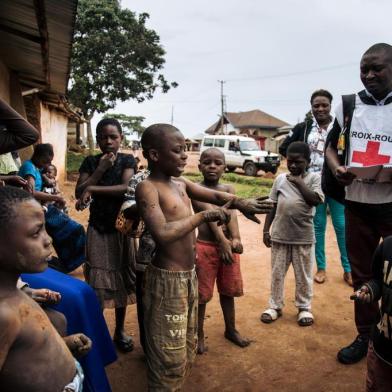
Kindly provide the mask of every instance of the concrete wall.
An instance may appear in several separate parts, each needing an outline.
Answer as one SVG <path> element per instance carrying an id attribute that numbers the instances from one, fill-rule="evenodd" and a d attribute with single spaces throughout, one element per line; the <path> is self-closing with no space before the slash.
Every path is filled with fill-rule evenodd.
<path id="1" fill-rule="evenodd" d="M 10 76 L 9 71 L 5 64 L 0 60 L 0 98 L 4 100 L 8 103 L 10 103 Z"/>
<path id="2" fill-rule="evenodd" d="M 52 143 L 54 150 L 54 158 L 53 163 L 57 168 L 58 174 L 57 178 L 60 184 L 64 182 L 66 178 L 66 162 L 67 140 L 67 132 L 68 118 L 62 113 L 41 103 L 41 135 L 42 143 Z"/>

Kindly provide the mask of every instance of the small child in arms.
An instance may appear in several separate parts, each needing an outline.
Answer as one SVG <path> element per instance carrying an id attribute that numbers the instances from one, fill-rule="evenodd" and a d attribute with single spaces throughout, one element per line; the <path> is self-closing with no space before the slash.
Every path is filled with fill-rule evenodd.
<path id="1" fill-rule="evenodd" d="M 51 252 L 51 241 L 45 230 L 44 214 L 41 205 L 28 193 L 17 188 L 5 186 L 0 188 L 0 332 L 0 383 L 2 392 L 29 391 L 51 392 L 55 391 L 78 392 L 82 391 L 83 375 L 81 367 L 73 357 L 71 351 L 76 355 L 86 354 L 91 347 L 91 341 L 83 333 L 61 338 L 38 303 L 16 287 L 21 273 L 41 272 L 47 268 L 47 260 Z"/>
<path id="2" fill-rule="evenodd" d="M 204 223 L 210 222 L 227 223 L 231 215 L 227 208 L 237 208 L 250 219 L 259 222 L 253 214 L 269 212 L 272 205 L 263 198 L 255 199 L 241 199 L 232 194 L 206 188 L 180 177 L 184 170 L 187 160 L 185 138 L 178 129 L 168 124 L 155 124 L 145 130 L 141 139 L 143 154 L 148 161 L 150 176 L 136 187 L 136 200 L 139 212 L 156 244 L 156 251 L 152 262 L 146 267 L 143 285 L 143 300 L 146 356 L 148 368 L 148 387 L 150 391 L 177 391 L 181 389 L 185 375 L 195 357 L 197 345 L 197 321 L 198 293 L 197 280 L 194 266 L 195 260 L 195 240 L 194 229 Z M 192 215 L 190 199 L 222 206 L 225 208 L 212 208 Z"/>
<path id="3" fill-rule="evenodd" d="M 249 345 L 250 341 L 240 335 L 235 326 L 235 316 L 234 297 L 243 296 L 243 284 L 241 275 L 239 254 L 243 251 L 240 236 L 236 212 L 232 210 L 230 223 L 226 226 L 219 226 L 214 222 L 204 223 L 199 226 L 196 247 L 196 271 L 198 279 L 199 295 L 198 320 L 198 354 L 203 354 L 207 349 L 204 343 L 204 322 L 206 306 L 213 296 L 214 285 L 216 280 L 225 322 L 225 337 L 240 347 L 245 347 Z M 225 158 L 222 152 L 214 148 L 210 148 L 201 153 L 199 168 L 204 178 L 200 184 L 206 188 L 234 194 L 234 188 L 230 185 L 220 184 L 219 181 L 225 170 Z M 212 208 L 207 204 L 192 200 L 194 211 L 198 212 Z"/>
<path id="4" fill-rule="evenodd" d="M 298 309 L 298 325 L 303 326 L 309 326 L 313 324 L 314 318 L 311 312 L 311 300 L 313 292 L 313 280 L 312 276 L 314 244 L 315 240 L 313 221 L 316 206 L 325 199 L 321 188 L 321 179 L 318 173 L 308 173 L 307 169 L 310 162 L 310 148 L 305 142 L 293 142 L 287 150 L 287 166 L 290 174 L 280 174 L 275 180 L 269 198 L 276 203 L 274 208 L 266 217 L 263 234 L 263 241 L 266 246 L 271 248 L 271 293 L 269 301 L 269 308 L 264 311 L 261 316 L 261 321 L 265 323 L 271 323 L 281 316 L 284 303 L 284 278 L 291 263 L 293 266 L 296 284 L 295 304 Z M 272 229 L 270 234 L 271 223 Z"/>
<path id="5" fill-rule="evenodd" d="M 392 391 L 392 290 L 392 236 L 389 236 L 379 245 L 373 257 L 372 266 L 372 279 L 366 283 L 350 298 L 357 301 L 368 304 L 373 302 L 377 303 L 381 298 L 381 314 L 380 321 L 373 328 L 370 339 L 367 357 L 367 369 L 366 392 L 387 392 Z"/>
<path id="6" fill-rule="evenodd" d="M 59 194 L 60 192 L 57 181 L 56 176 L 57 178 L 57 167 L 52 164 L 51 164 L 44 168 L 44 169 L 42 173 L 43 185 L 43 192 L 50 194 Z"/>

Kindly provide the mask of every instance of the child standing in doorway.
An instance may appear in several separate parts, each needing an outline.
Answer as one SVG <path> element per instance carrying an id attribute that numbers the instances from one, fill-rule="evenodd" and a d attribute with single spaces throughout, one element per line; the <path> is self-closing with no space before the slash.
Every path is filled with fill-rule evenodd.
<path id="1" fill-rule="evenodd" d="M 82 208 L 90 203 L 90 214 L 87 232 L 87 254 L 84 273 L 87 282 L 94 288 L 103 308 L 115 308 L 116 324 L 113 340 L 120 351 L 128 352 L 133 350 L 133 343 L 131 337 L 125 334 L 124 325 L 127 304 L 134 302 L 135 281 L 134 268 L 130 261 L 135 259 L 130 254 L 133 249 L 130 245 L 130 238 L 118 232 L 115 227 L 115 221 L 122 205 L 129 181 L 134 173 L 135 163 L 133 156 L 118 152 L 123 138 L 121 126 L 117 120 L 108 118 L 100 121 L 97 125 L 96 133 L 97 141 L 102 153 L 94 156 L 86 157 L 79 170 L 80 174 L 76 187 L 77 207 Z"/>
<path id="2" fill-rule="evenodd" d="M 266 218 L 263 234 L 263 241 L 266 246 L 271 248 L 271 261 L 272 267 L 270 305 L 261 315 L 261 321 L 265 323 L 271 323 L 281 316 L 284 303 L 284 278 L 291 263 L 293 266 L 296 283 L 295 303 L 298 309 L 298 325 L 303 326 L 309 326 L 313 324 L 313 316 L 311 312 L 311 300 L 313 292 L 313 285 L 312 272 L 314 257 L 314 247 L 315 237 L 313 223 L 313 218 L 316 206 L 325 199 L 321 189 L 320 176 L 315 173 L 308 173 L 307 169 L 310 162 L 310 148 L 305 142 L 293 142 L 287 150 L 287 166 L 290 174 L 280 174 L 274 182 L 270 195 L 270 199 L 275 202 L 275 206 Z M 270 233 L 271 223 L 273 228 Z"/>
<path id="3" fill-rule="evenodd" d="M 242 348 L 249 345 L 250 341 L 240 335 L 235 326 L 235 316 L 234 297 L 243 296 L 243 284 L 241 275 L 239 254 L 243 252 L 243 247 L 241 242 L 236 212 L 232 210 L 230 223 L 225 226 L 218 226 L 215 222 L 203 223 L 198 228 L 198 235 L 196 245 L 196 271 L 198 279 L 199 289 L 198 330 L 198 354 L 203 354 L 207 349 L 204 343 L 204 322 L 206 306 L 213 296 L 214 285 L 216 280 L 225 323 L 225 338 Z M 204 178 L 200 185 L 210 189 L 235 194 L 234 188 L 230 185 L 220 184 L 219 181 L 225 169 L 225 158 L 222 152 L 214 148 L 210 148 L 202 152 L 200 159 L 199 168 Z M 211 206 L 203 202 L 191 201 L 195 212 L 208 210 Z"/>

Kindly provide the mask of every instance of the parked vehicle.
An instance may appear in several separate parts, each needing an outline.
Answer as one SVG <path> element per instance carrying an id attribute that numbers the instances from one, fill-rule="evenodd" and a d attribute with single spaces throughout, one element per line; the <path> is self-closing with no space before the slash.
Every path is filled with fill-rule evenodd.
<path id="1" fill-rule="evenodd" d="M 256 141 L 251 137 L 231 135 L 209 135 L 204 137 L 201 145 L 200 152 L 212 147 L 219 149 L 224 153 L 226 162 L 227 169 L 232 172 L 237 168 L 242 168 L 247 176 L 256 176 L 257 172 L 261 170 L 275 174 L 280 164 L 280 158 L 278 154 L 268 152 L 260 149 L 260 147 Z"/>

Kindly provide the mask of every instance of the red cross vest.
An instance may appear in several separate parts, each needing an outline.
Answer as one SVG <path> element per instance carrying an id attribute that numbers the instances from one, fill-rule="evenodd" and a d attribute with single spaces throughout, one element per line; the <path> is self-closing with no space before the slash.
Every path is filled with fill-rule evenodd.
<path id="1" fill-rule="evenodd" d="M 366 104 L 356 95 L 356 102 L 349 135 L 350 139 L 350 147 L 348 153 L 347 166 L 367 166 L 392 163 L 392 103 L 379 106 Z M 375 204 L 392 203 L 392 183 L 384 183 L 368 184 L 355 180 L 350 186 L 346 187 L 346 199 L 357 202 Z M 341 127 L 343 126 L 343 121 L 342 104 L 336 108 L 336 117 Z"/>

